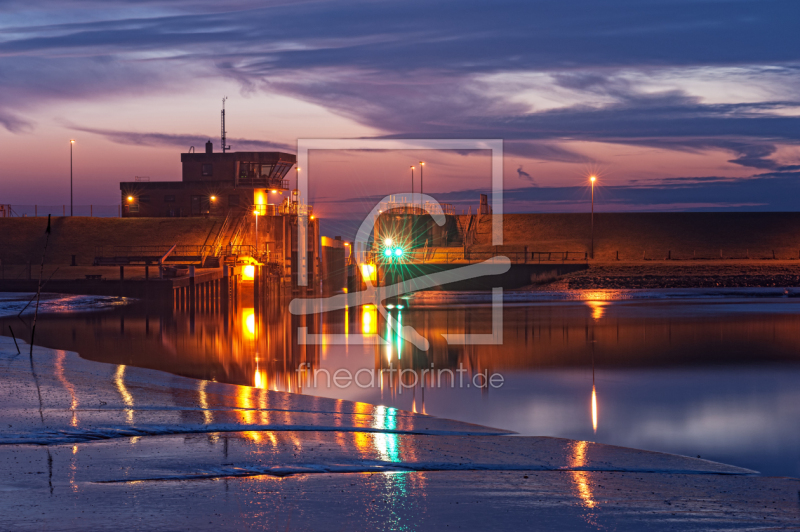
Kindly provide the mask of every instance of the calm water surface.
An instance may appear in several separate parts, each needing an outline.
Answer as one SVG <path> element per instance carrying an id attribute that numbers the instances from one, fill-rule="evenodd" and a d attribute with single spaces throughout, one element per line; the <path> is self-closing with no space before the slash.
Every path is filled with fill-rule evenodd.
<path id="1" fill-rule="evenodd" d="M 37 327 L 37 344 L 77 351 L 86 359 L 157 369 L 194 378 L 373 403 L 512 430 L 524 435 L 558 436 L 707 458 L 758 470 L 767 475 L 800 476 L 800 298 L 726 299 L 689 300 L 555 301 L 506 305 L 503 317 L 503 345 L 449 346 L 442 334 L 491 333 L 491 308 L 473 305 L 432 305 L 391 310 L 389 314 L 430 340 L 427 352 L 397 337 L 375 308 L 357 308 L 308 317 L 293 316 L 283 307 L 269 308 L 259 316 L 247 305 L 226 316 L 212 310 L 192 313 L 159 312 L 139 303 L 106 311 L 41 315 Z M 330 385 L 324 375 L 344 368 L 354 375 L 361 369 L 360 383 L 369 384 L 370 375 L 389 368 L 406 370 L 402 378 L 384 373 L 371 387 Z M 479 373 L 503 375 L 500 388 L 467 386 Z M 29 334 L 17 318 L 1 318 L 4 332 L 11 323 L 19 336 Z M 298 326 L 320 341 L 320 345 L 298 345 Z M 303 364 L 317 375 L 317 382 L 296 370 Z M 445 370 L 438 386 L 434 371 Z"/>

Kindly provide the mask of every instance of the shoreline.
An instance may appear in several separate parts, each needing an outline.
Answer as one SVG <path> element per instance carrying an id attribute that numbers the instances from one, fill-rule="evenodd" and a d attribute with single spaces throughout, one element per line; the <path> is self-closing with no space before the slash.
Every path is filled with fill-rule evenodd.
<path id="1" fill-rule="evenodd" d="M 649 263 L 629 263 L 590 262 L 587 270 L 565 275 L 551 282 L 532 287 L 533 290 L 615 289 L 661 289 L 684 288 L 791 288 L 800 287 L 800 264 L 796 261 L 656 261 Z"/>
<path id="2" fill-rule="evenodd" d="M 35 347 L 33 359 L 17 354 L 9 338 L 0 338 L 0 358 L 7 369 L 0 376 L 0 402 L 4 407 L 4 424 L 0 431 L 0 484 L 10 511 L 0 519 L 4 529 L 31 530 L 57 526 L 61 530 L 110 529 L 121 520 L 135 520 L 138 527 L 218 529 L 220 522 L 240 528 L 324 527 L 330 520 L 354 522 L 360 530 L 377 524 L 369 515 L 389 515 L 413 528 L 450 526 L 479 530 L 492 526 L 524 528 L 534 507 L 538 518 L 557 526 L 603 521 L 622 529 L 670 529 L 676 526 L 675 510 L 684 528 L 700 520 L 705 527 L 729 528 L 746 524 L 786 527 L 795 519 L 799 479 L 767 477 L 740 467 L 678 455 L 558 438 L 508 435 L 506 431 L 374 405 L 178 377 L 162 371 L 94 362 L 67 351 Z M 487 518 L 485 497 L 508 509 L 504 516 Z M 463 495 L 481 484 L 480 500 L 473 502 Z M 137 505 L 125 504 L 135 496 Z"/>

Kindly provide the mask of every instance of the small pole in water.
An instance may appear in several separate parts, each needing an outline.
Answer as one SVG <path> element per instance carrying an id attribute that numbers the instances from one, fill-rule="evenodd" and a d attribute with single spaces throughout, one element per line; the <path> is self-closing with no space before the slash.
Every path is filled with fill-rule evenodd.
<path id="1" fill-rule="evenodd" d="M 9 325 L 9 329 L 11 333 L 13 339 L 18 352 L 19 355 L 21 352 L 18 345 L 15 335 L 11 326 L 12 325 Z"/>
<path id="2" fill-rule="evenodd" d="M 46 236 L 44 248 L 41 262 L 40 273 L 37 290 L 36 304 L 34 316 L 32 324 L 30 351 L 29 355 L 32 360 L 32 352 L 33 350 L 36 322 L 38 315 L 38 311 L 42 286 L 43 269 L 47 246 L 49 241 L 49 237 L 51 233 L 51 218 L 48 214 L 48 222 L 46 230 Z"/>

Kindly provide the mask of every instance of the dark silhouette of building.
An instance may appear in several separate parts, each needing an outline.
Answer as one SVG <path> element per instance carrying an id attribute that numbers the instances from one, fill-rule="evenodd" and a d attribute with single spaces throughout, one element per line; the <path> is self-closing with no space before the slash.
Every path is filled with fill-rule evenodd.
<path id="1" fill-rule="evenodd" d="M 287 177 L 296 162 L 296 155 L 280 152 L 214 152 L 212 143 L 208 141 L 204 153 L 181 153 L 182 180 L 158 182 L 120 182 L 122 200 L 122 217 L 224 216 L 230 210 L 252 210 L 254 205 L 258 205 L 261 213 L 268 214 L 286 200 L 291 187 Z"/>

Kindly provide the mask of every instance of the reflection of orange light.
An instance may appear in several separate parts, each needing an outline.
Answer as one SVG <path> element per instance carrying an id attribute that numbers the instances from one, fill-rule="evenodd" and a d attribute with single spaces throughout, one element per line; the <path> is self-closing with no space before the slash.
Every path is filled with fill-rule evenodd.
<path id="1" fill-rule="evenodd" d="M 246 338 L 251 339 L 255 338 L 255 323 L 254 308 L 243 308 L 242 311 L 242 317 L 243 331 Z"/>
<path id="2" fill-rule="evenodd" d="M 605 312 L 605 308 L 609 303 L 606 301 L 598 301 L 591 300 L 585 302 L 592 310 L 592 317 L 594 320 L 598 320 L 604 316 Z"/>
<path id="3" fill-rule="evenodd" d="M 255 373 L 254 380 L 254 388 L 267 389 L 267 382 L 266 373 L 262 370 L 257 369 Z"/>
<path id="4" fill-rule="evenodd" d="M 593 498 L 588 475 L 586 471 L 572 471 L 573 479 L 576 485 L 579 497 L 585 507 L 591 509 L 595 507 L 597 503 Z M 586 464 L 586 453 L 588 445 L 587 441 L 579 441 L 574 444 L 572 460 L 570 466 L 573 468 L 583 468 Z"/>
<path id="5" fill-rule="evenodd" d="M 593 384 L 592 393 L 591 403 L 592 413 L 592 419 L 593 429 L 596 434 L 597 428 L 597 402 L 595 386 Z"/>
<path id="6" fill-rule="evenodd" d="M 361 268 L 362 278 L 365 281 L 376 281 L 376 269 L 374 264 L 363 263 L 365 264 L 361 264 Z"/>
<path id="7" fill-rule="evenodd" d="M 245 280 L 254 280 L 255 274 L 255 269 L 254 265 L 245 265 L 243 268 L 242 279 Z"/>
<path id="8" fill-rule="evenodd" d="M 362 334 L 367 335 L 376 333 L 377 328 L 377 308 L 372 308 L 364 307 L 362 317 Z"/>

